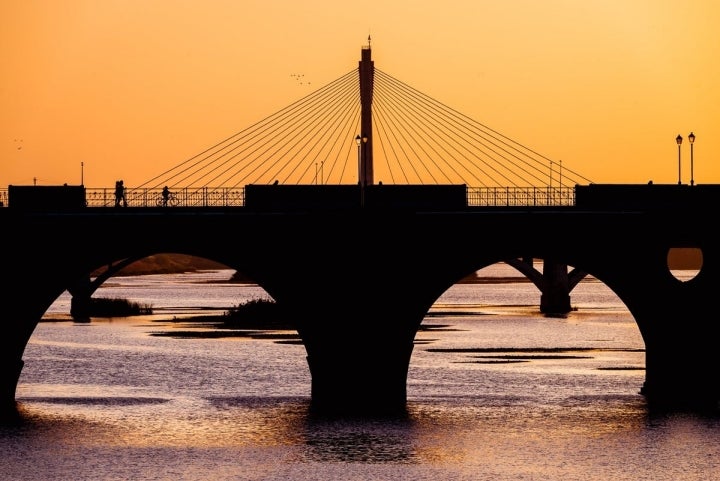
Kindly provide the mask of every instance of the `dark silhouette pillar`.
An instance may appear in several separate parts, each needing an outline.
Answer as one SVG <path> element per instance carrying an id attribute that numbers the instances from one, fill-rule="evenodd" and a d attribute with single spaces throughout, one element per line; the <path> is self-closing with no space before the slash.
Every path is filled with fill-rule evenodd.
<path id="1" fill-rule="evenodd" d="M 543 271 L 541 272 L 535 269 L 532 256 L 519 259 L 508 259 L 504 261 L 527 277 L 541 292 L 540 308 L 541 312 L 549 316 L 564 316 L 572 310 L 570 293 L 575 286 L 587 275 L 584 271 L 574 268 L 569 272 L 567 264 L 550 258 L 544 258 L 543 263 Z"/>
<path id="2" fill-rule="evenodd" d="M 568 313 L 572 310 L 569 292 L 570 292 L 570 287 L 567 264 L 548 259 L 544 259 L 543 264 L 543 286 L 541 290 L 540 309 L 542 313 L 550 316 L 555 315 L 564 315 Z"/>
<path id="3" fill-rule="evenodd" d="M 80 322 L 88 321 L 90 317 L 90 306 L 92 294 L 95 290 L 89 276 L 85 276 L 67 291 L 71 294 L 71 304 L 70 313 L 74 320 Z"/>
<path id="4" fill-rule="evenodd" d="M 720 364 L 717 353 L 718 341 L 713 322 L 708 318 L 715 316 L 717 289 L 713 287 L 703 292 L 714 280 L 706 283 L 699 281 L 693 290 L 680 285 L 666 289 L 659 283 L 647 283 L 648 294 L 645 302 L 639 303 L 633 314 L 640 327 L 645 343 L 645 381 L 640 392 L 647 398 L 648 405 L 659 410 L 676 409 L 705 410 L 717 413 L 720 408 L 720 386 L 717 375 L 720 370 Z"/>
<path id="5" fill-rule="evenodd" d="M 277 300 L 291 311 L 298 324 L 298 330 L 306 350 L 308 366 L 311 376 L 311 406 L 314 412 L 326 414 L 360 414 L 377 415 L 405 413 L 407 396 L 406 390 L 408 370 L 414 346 L 414 338 L 432 299 L 410 284 L 407 293 L 398 291 L 396 283 L 408 272 L 405 268 L 399 269 L 389 263 L 382 268 L 365 258 L 364 267 L 381 274 L 369 283 L 365 276 L 349 273 L 340 264 L 339 269 L 329 264 L 320 268 L 321 275 L 314 281 L 300 286 L 295 282 L 282 286 Z M 323 292 L 322 301 L 317 299 L 317 292 Z"/>
<path id="6" fill-rule="evenodd" d="M 373 96 L 374 74 L 374 63 L 371 59 L 370 37 L 368 37 L 368 45 L 361 50 L 361 60 L 359 63 L 359 75 L 361 106 L 361 131 L 359 135 L 362 140 L 361 145 L 359 181 L 362 186 L 374 184 L 373 153 L 372 104 Z"/>
<path id="7" fill-rule="evenodd" d="M 368 414 L 376 415 L 402 413 L 406 408 L 406 394 L 407 376 L 413 345 L 412 340 L 404 339 L 382 338 L 379 332 L 367 332 L 359 339 L 346 337 L 314 343 L 313 340 L 321 340 L 323 336 L 316 339 L 308 339 L 306 346 L 308 353 L 307 360 L 311 375 L 311 387 L 312 409 L 318 412 L 329 414 L 341 413 Z"/>
<path id="8" fill-rule="evenodd" d="M 17 415 L 16 390 L 24 364 L 22 357 L 27 343 L 42 315 L 42 310 L 29 307 L 26 302 L 35 302 L 40 306 L 42 302 L 40 297 L 27 296 L 21 297 L 17 296 L 3 303 L 5 325 L 0 341 L 0 420 L 11 419 Z M 15 291 L 16 296 L 21 291 Z"/>

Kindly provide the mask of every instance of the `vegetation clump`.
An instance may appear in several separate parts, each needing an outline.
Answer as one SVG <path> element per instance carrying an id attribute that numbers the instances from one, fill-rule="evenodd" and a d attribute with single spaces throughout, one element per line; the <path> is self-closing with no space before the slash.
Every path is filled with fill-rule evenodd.
<path id="1" fill-rule="evenodd" d="M 136 315 L 143 315 L 152 314 L 153 311 L 151 306 L 146 304 L 142 304 L 118 298 L 90 298 L 87 308 L 87 314 L 92 317 L 124 317 Z"/>
<path id="2" fill-rule="evenodd" d="M 275 329 L 279 330 L 294 329 L 293 325 L 284 309 L 273 300 L 260 298 L 250 300 L 229 309 L 224 315 L 224 325 L 229 328 L 252 329 Z"/>

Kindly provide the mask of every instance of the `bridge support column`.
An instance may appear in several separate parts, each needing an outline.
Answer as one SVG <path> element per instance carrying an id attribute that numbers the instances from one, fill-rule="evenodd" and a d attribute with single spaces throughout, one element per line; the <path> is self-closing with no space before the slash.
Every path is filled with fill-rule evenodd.
<path id="1" fill-rule="evenodd" d="M 2 356 L 0 359 L 0 420 L 17 413 L 16 398 L 15 400 L 17 386 L 24 364 L 24 360 L 9 356 Z"/>
<path id="2" fill-rule="evenodd" d="M 672 350 L 670 356 L 657 354 L 667 350 L 656 347 L 648 349 L 646 357 L 646 379 L 640 392 L 645 396 L 651 408 L 670 409 L 684 409 L 716 411 L 720 408 L 720 393 L 717 380 L 717 369 L 709 373 L 707 368 L 698 367 L 710 364 L 717 364 L 717 360 L 709 360 L 705 355 L 681 359 L 687 354 L 679 353 L 676 345 Z"/>
<path id="3" fill-rule="evenodd" d="M 709 275 L 702 279 L 694 279 L 696 285 L 672 283 L 668 289 L 658 284 L 634 315 L 643 335 L 646 351 L 646 374 L 644 384 L 640 392 L 645 396 L 651 408 L 665 409 L 683 409 L 717 411 L 720 407 L 720 357 L 718 353 L 719 340 L 715 329 L 717 286 L 716 279 Z"/>
<path id="4" fill-rule="evenodd" d="M 11 321 L 19 320 L 16 324 L 4 330 L 0 339 L 0 419 L 11 419 L 17 415 L 16 391 L 24 364 L 22 356 L 31 334 L 38 322 L 33 317 L 29 318 L 18 313 L 19 309 L 17 303 L 4 304 L 12 314 L 6 318 Z"/>
<path id="5" fill-rule="evenodd" d="M 406 408 L 406 392 L 407 376 L 412 346 L 387 343 L 377 343 L 370 340 L 362 344 L 355 342 L 341 342 L 339 346 L 329 345 L 313 349 L 307 358 L 312 378 L 311 393 L 313 410 L 325 414 L 345 413 L 378 415 L 403 413 Z"/>
<path id="6" fill-rule="evenodd" d="M 654 337 L 646 340 L 646 374 L 645 381 L 640 392 L 645 396 L 650 407 L 665 409 L 696 409 L 717 411 L 720 407 L 720 384 L 717 379 L 720 368 L 720 361 L 718 361 L 716 336 L 709 332 L 692 331 L 689 335 L 680 331 L 690 328 L 680 326 L 666 337 Z M 709 339 L 716 339 L 712 343 Z"/>
<path id="7" fill-rule="evenodd" d="M 408 266 L 402 265 L 396 269 L 387 259 L 381 259 L 380 263 L 372 264 L 373 260 L 363 260 L 364 268 L 374 273 L 371 283 L 365 275 L 349 275 L 340 264 L 330 264 L 316 282 L 299 285 L 293 274 L 284 286 L 275 285 L 276 299 L 292 312 L 306 351 L 311 380 L 311 408 L 316 414 L 375 415 L 401 415 L 406 412 L 407 392 L 407 377 L 417 331 L 436 295 L 423 289 L 421 284 L 413 285 L 414 279 L 421 279 L 421 275 L 413 275 L 407 280 Z M 311 271 L 312 267 L 293 268 L 290 273 Z M 397 289 L 397 281 L 404 279 L 406 289 Z M 317 299 L 317 291 L 324 294 L 321 299 Z M 339 271 L 334 271 L 335 265 L 340 266 Z"/>
<path id="8" fill-rule="evenodd" d="M 543 285 L 541 293 L 540 308 L 541 312 L 550 316 L 554 315 L 561 316 L 567 314 L 572 310 L 569 292 L 570 292 L 570 287 L 567 264 L 545 259 L 543 263 Z"/>
<path id="9" fill-rule="evenodd" d="M 70 313 L 75 321 L 89 321 L 90 315 L 90 309 L 91 297 L 93 290 L 90 278 L 86 276 L 75 285 L 68 289 L 71 295 L 71 304 Z"/>

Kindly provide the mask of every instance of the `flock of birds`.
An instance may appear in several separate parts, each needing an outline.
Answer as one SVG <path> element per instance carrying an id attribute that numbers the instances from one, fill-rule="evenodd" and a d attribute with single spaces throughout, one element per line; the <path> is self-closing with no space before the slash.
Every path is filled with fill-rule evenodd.
<path id="1" fill-rule="evenodd" d="M 303 80 L 304 74 L 290 74 L 290 77 L 294 79 L 300 85 L 310 85 L 310 81 L 305 81 Z"/>

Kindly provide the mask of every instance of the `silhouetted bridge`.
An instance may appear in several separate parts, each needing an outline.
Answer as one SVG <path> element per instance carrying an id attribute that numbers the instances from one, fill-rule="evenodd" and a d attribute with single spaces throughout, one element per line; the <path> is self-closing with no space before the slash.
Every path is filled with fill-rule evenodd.
<path id="1" fill-rule="evenodd" d="M 90 274 L 105 266 L 117 266 L 158 253 L 181 253 L 215 260 L 250 277 L 291 314 L 307 353 L 313 406 L 321 410 L 386 412 L 405 408 L 407 374 L 417 332 L 430 307 L 449 287 L 471 273 L 498 262 L 507 262 L 531 278 L 542 292 L 541 310 L 569 311 L 569 292 L 580 277 L 588 273 L 606 284 L 623 301 L 637 322 L 646 347 L 646 376 L 642 391 L 652 404 L 717 408 L 720 397 L 716 297 L 720 289 L 720 235 L 713 224 L 720 201 L 719 185 L 599 185 L 439 103 L 374 68 L 367 45 L 358 68 L 285 109 L 141 185 L 122 191 L 127 208 L 116 206 L 115 190 L 71 186 L 12 186 L 0 195 L 0 226 L 2 230 L 0 314 L 5 330 L 0 338 L 0 401 L 7 410 L 15 410 L 15 391 L 22 368 L 24 348 L 48 307 L 67 289 L 77 298 L 88 297 L 106 275 L 89 282 Z M 698 248 L 704 256 L 699 275 L 684 283 L 668 270 L 668 251 L 680 247 Z M 160 192 L 166 184 L 177 197 L 174 207 L 159 206 Z M 539 274 L 532 266 L 532 259 L 542 259 L 549 268 Z"/>
<path id="2" fill-rule="evenodd" d="M 716 298 L 720 288 L 720 235 L 713 223 L 720 200 L 720 186 L 651 185 L 621 186 L 577 186 L 576 205 L 548 207 L 472 207 L 445 200 L 435 208 L 426 202 L 421 204 L 337 206 L 333 204 L 293 202 L 284 193 L 275 198 L 269 185 L 244 207 L 122 208 L 17 208 L 0 209 L 4 248 L 0 251 L 2 319 L 5 331 L 0 339 L 0 391 L 5 406 L 13 406 L 25 346 L 48 307 L 69 287 L 78 285 L 97 269 L 125 259 L 140 258 L 158 253 L 180 253 L 212 259 L 248 275 L 291 312 L 304 345 L 312 379 L 311 394 L 314 407 L 343 411 L 404 409 L 406 398 L 406 381 L 415 335 L 430 307 L 450 286 L 474 271 L 501 261 L 527 258 L 544 259 L 583 270 L 608 285 L 627 306 L 638 325 L 646 346 L 646 378 L 642 390 L 650 402 L 662 405 L 716 407 L 720 396 Z M 688 282 L 678 281 L 668 270 L 667 253 L 673 247 L 696 247 L 703 252 L 703 265 L 697 276 Z"/>

